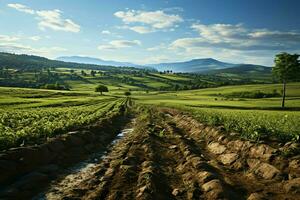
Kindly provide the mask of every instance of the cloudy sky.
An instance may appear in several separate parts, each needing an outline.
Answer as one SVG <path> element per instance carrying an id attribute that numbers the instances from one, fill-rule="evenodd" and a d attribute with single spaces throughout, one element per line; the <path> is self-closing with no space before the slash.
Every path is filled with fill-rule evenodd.
<path id="1" fill-rule="evenodd" d="M 269 65 L 273 65 L 273 58 L 275 54 L 284 51 L 295 53 L 300 53 L 300 0 L 294 0 L 160 0 L 151 1 L 147 0 L 47 0 L 0 0 L 0 51 L 19 53 L 33 54 L 53 58 L 60 56 L 78 55 L 95 57 L 108 60 L 127 61 L 142 64 L 185 60 L 210 57 L 224 61 L 236 63 L 249 63 Z"/>

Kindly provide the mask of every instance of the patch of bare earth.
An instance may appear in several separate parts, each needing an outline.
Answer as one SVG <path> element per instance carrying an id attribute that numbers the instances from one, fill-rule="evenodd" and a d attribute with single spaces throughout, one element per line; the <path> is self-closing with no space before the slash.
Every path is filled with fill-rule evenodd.
<path id="1" fill-rule="evenodd" d="M 250 200 L 269 199 L 300 199 L 300 157 L 296 155 L 287 157 L 282 153 L 299 147 L 292 143 L 275 147 L 262 143 L 256 143 L 239 139 L 236 134 L 227 134 L 218 129 L 203 125 L 192 118 L 175 110 L 169 109 L 153 109 L 146 120 L 137 121 L 134 130 L 114 145 L 109 153 L 93 168 L 78 181 L 76 185 L 65 185 L 59 194 L 59 199 L 105 199 L 109 200 L 118 199 L 134 199 L 143 200 L 176 199 L 180 200 L 205 199 L 246 199 Z M 53 191 L 48 194 L 47 199 L 55 199 L 58 191 Z"/>

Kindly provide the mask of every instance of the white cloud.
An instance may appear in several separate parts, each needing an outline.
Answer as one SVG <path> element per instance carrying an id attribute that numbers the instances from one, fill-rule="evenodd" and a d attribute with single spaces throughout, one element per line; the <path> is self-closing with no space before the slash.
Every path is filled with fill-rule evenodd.
<path id="1" fill-rule="evenodd" d="M 107 44 L 103 45 L 99 45 L 98 48 L 100 50 L 113 50 L 122 48 L 126 48 L 130 47 L 139 46 L 141 45 L 141 42 L 138 40 L 131 40 L 133 41 L 127 40 L 114 40 L 112 41 Z"/>
<path id="2" fill-rule="evenodd" d="M 0 42 L 13 42 L 19 40 L 20 40 L 20 38 L 15 36 L 1 35 L 0 36 Z"/>
<path id="3" fill-rule="evenodd" d="M 41 30 L 45 30 L 46 28 L 50 28 L 50 29 L 63 31 L 70 32 L 79 32 L 80 30 L 80 26 L 69 19 L 63 19 L 61 16 L 61 11 L 57 9 L 53 10 L 45 10 L 37 11 L 36 13 L 40 21 L 38 25 Z"/>
<path id="4" fill-rule="evenodd" d="M 100 33 L 105 34 L 110 34 L 112 33 L 108 30 L 104 30 Z"/>
<path id="5" fill-rule="evenodd" d="M 148 48 L 147 47 L 147 51 L 159 51 L 168 49 L 168 46 L 164 43 L 163 43 L 159 44 L 159 45 Z"/>
<path id="6" fill-rule="evenodd" d="M 75 32 L 79 32 L 80 30 L 80 25 L 77 24 L 70 19 L 66 19 L 62 17 L 62 11 L 58 10 L 59 9 L 51 10 L 33 10 L 26 6 L 21 4 L 8 4 L 8 8 L 9 7 L 13 8 L 19 11 L 34 15 L 36 15 L 38 20 L 39 20 L 38 27 L 42 30 L 44 30 L 48 28 L 57 31 Z"/>
<path id="7" fill-rule="evenodd" d="M 300 32 L 289 32 L 273 31 L 266 29 L 247 29 L 241 24 L 234 25 L 230 24 L 213 24 L 209 25 L 199 24 L 193 24 L 191 27 L 199 33 L 199 37 L 182 38 L 175 40 L 171 45 L 172 48 L 189 48 L 206 47 L 226 49 L 245 50 L 281 50 L 279 51 L 300 49 Z"/>
<path id="8" fill-rule="evenodd" d="M 35 11 L 24 5 L 20 4 L 16 4 L 18 3 L 14 4 L 8 4 L 7 6 L 11 8 L 13 8 L 21 12 L 24 12 L 28 14 L 34 14 L 35 12 Z"/>
<path id="9" fill-rule="evenodd" d="M 134 26 L 132 27 L 128 27 L 128 29 L 132 30 L 138 33 L 143 34 L 147 33 L 154 32 L 154 29 L 149 28 L 145 26 Z"/>
<path id="10" fill-rule="evenodd" d="M 38 41 L 42 38 L 39 36 L 31 36 L 33 37 L 29 37 L 29 39 L 34 41 Z"/>
<path id="11" fill-rule="evenodd" d="M 165 30 L 170 28 L 175 27 L 176 24 L 183 21 L 183 20 L 179 15 L 173 14 L 166 14 L 163 10 L 151 11 L 129 10 L 127 11 L 119 11 L 114 13 L 115 16 L 121 19 L 124 23 L 128 25 L 130 24 L 134 24 L 134 26 L 127 28 L 134 31 L 135 31 L 139 33 L 147 33 L 152 32 L 158 30 Z"/>
<path id="12" fill-rule="evenodd" d="M 54 53 L 65 51 L 67 51 L 67 49 L 60 47 L 47 47 L 35 48 L 28 45 L 26 45 L 15 43 L 1 43 L 0 46 L 0 51 L 6 52 L 17 53 L 32 54 L 36 54 L 44 56 L 50 56 Z"/>

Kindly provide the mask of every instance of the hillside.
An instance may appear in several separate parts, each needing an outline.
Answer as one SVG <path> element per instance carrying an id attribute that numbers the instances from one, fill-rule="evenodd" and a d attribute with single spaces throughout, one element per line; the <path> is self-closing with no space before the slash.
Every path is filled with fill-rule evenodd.
<path id="1" fill-rule="evenodd" d="M 196 73 L 201 72 L 218 69 L 222 69 L 235 66 L 235 64 L 227 63 L 223 62 L 210 58 L 207 58 L 203 59 L 194 59 L 189 61 L 179 62 L 167 63 L 151 64 L 147 65 L 153 67 L 154 67 L 160 71 L 171 70 L 174 72 L 182 72 L 189 73 L 194 72 Z"/>
<path id="2" fill-rule="evenodd" d="M 243 64 L 224 69 L 212 70 L 204 73 L 208 74 L 225 77 L 238 78 L 246 79 L 244 78 L 259 80 L 272 80 L 272 68 L 270 67 L 263 66 L 259 65 Z"/>
<path id="3" fill-rule="evenodd" d="M 181 90 L 196 89 L 221 86 L 226 85 L 231 85 L 257 83 L 257 74 L 250 79 L 248 76 L 230 76 L 210 74 L 190 73 L 180 73 L 158 72 L 154 70 L 148 70 L 129 67 L 116 67 L 91 64 L 82 64 L 52 60 L 46 58 L 35 56 L 10 54 L 6 53 L 0 53 L 0 86 L 20 87 L 75 90 L 94 90 L 97 84 L 103 84 L 109 86 L 110 89 L 123 91 L 126 90 L 154 90 L 158 91 L 173 90 Z M 263 79 L 264 75 L 263 73 L 259 82 L 270 82 L 269 79 Z M 202 64 L 209 63 L 213 60 L 209 60 L 203 61 L 202 59 Z M 188 67 L 192 67 L 191 63 Z M 213 62 L 218 63 L 218 61 Z"/>
<path id="4" fill-rule="evenodd" d="M 78 56 L 64 56 L 56 58 L 56 60 L 67 62 L 81 63 L 86 64 L 107 65 L 105 66 L 114 66 L 125 67 L 123 66 L 132 67 L 136 67 L 138 68 L 142 66 L 139 66 L 139 65 L 127 62 L 120 62 L 116 61 L 104 60 L 97 58 L 90 57 Z"/>
<path id="5" fill-rule="evenodd" d="M 23 55 L 0 52 L 0 67 L 7 67 L 16 69 L 21 70 L 38 69 L 36 70 L 43 68 L 79 68 L 86 69 L 103 70 L 110 71 L 131 69 L 129 68 L 119 68 L 111 66 L 105 65 L 86 64 L 82 64 L 71 62 L 66 62 L 48 59 L 47 58 L 31 55 L 27 55 L 21 54 Z"/>

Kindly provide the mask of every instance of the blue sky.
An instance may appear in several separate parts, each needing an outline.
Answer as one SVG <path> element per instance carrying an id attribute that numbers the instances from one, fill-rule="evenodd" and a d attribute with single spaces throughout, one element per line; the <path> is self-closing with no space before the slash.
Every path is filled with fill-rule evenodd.
<path id="1" fill-rule="evenodd" d="M 150 63 L 182 61 L 197 58 L 205 58 L 210 57 L 224 61 L 236 63 L 249 63 L 269 65 L 273 65 L 273 58 L 275 54 L 284 51 L 295 53 L 300 53 L 300 14 L 298 10 L 300 6 L 300 1 L 296 0 L 166 0 L 159 1 L 133 0 L 48 0 L 0 0 L 0 51 L 40 55 L 52 58 L 63 56 L 78 55 L 95 57 L 107 60 L 126 61 L 143 64 Z"/>

